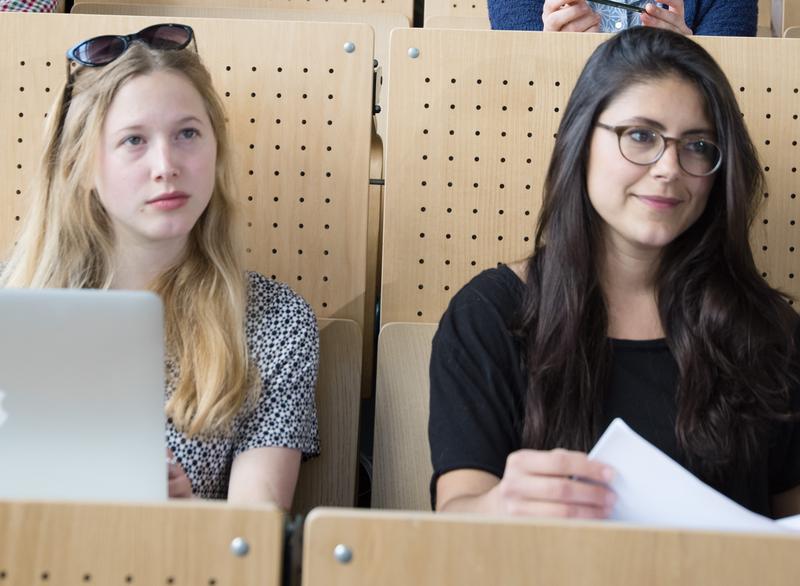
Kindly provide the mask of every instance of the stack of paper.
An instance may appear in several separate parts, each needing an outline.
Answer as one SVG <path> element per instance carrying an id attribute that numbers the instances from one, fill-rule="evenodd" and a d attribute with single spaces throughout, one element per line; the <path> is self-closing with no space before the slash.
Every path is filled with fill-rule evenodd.
<path id="1" fill-rule="evenodd" d="M 800 515 L 786 518 L 776 521 L 752 512 L 705 484 L 636 433 L 618 417 L 609 426 L 590 453 L 588 458 L 607 464 L 616 470 L 611 486 L 618 498 L 610 518 L 625 522 L 666 527 L 736 531 L 752 531 L 782 533 L 800 530 Z"/>

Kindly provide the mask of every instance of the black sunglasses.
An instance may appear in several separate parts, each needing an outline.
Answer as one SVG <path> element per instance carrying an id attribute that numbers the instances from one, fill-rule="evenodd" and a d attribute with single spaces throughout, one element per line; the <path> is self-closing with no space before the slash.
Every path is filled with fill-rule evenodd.
<path id="1" fill-rule="evenodd" d="M 66 52 L 67 58 L 84 66 L 91 67 L 103 66 L 112 62 L 122 55 L 134 42 L 139 41 L 154 49 L 163 50 L 180 50 L 188 46 L 192 41 L 194 37 L 192 28 L 186 25 L 170 24 L 153 25 L 131 35 L 105 35 L 96 37 L 80 42 Z"/>

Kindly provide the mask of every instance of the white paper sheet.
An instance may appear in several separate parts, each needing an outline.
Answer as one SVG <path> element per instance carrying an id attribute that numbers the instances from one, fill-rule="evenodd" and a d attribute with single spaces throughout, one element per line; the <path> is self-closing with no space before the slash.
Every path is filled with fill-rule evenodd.
<path id="1" fill-rule="evenodd" d="M 752 512 L 705 484 L 636 433 L 618 417 L 610 425 L 589 454 L 589 458 L 609 465 L 615 469 L 616 475 L 610 485 L 618 497 L 610 519 L 632 523 L 666 527 L 734 531 L 750 531 L 784 533 L 800 530 L 800 515 L 782 520 L 778 522 Z"/>

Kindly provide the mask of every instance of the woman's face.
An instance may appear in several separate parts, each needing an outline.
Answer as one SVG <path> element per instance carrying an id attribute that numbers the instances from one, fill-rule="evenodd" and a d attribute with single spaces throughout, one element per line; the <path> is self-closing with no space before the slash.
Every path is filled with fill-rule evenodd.
<path id="1" fill-rule="evenodd" d="M 217 146 L 212 126 L 201 96 L 188 79 L 179 74 L 161 71 L 131 78 L 118 91 L 111 104 L 102 128 L 97 158 L 95 189 L 102 204 L 112 220 L 118 246 L 164 244 L 173 248 L 185 244 L 188 235 L 209 202 L 214 188 Z"/>
<path id="2" fill-rule="evenodd" d="M 620 250 L 659 250 L 674 240 L 694 223 L 704 211 L 715 176 L 696 177 L 684 171 L 679 164 L 677 143 L 670 141 L 660 160 L 648 165 L 637 165 L 626 159 L 620 152 L 618 135 L 613 131 L 596 125 L 591 138 L 587 182 L 588 194 L 592 205 L 602 220 L 606 244 Z M 631 86 L 614 99 L 598 118 L 598 123 L 610 126 L 628 126 L 647 127 L 667 137 L 684 138 L 705 138 L 716 143 L 715 129 L 706 112 L 705 101 L 694 85 L 677 77 L 669 77 Z M 635 134 L 636 139 L 648 136 Z"/>

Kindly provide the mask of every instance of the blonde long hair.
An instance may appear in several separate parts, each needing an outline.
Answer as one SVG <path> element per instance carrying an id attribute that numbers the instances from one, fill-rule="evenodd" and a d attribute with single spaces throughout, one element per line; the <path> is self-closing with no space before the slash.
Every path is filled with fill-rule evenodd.
<path id="1" fill-rule="evenodd" d="M 244 272 L 233 241 L 234 185 L 224 108 L 198 55 L 192 50 L 158 51 L 136 42 L 121 57 L 105 67 L 76 69 L 69 93 L 62 91 L 48 116 L 45 148 L 32 202 L 22 233 L 0 280 L 0 286 L 30 288 L 109 288 L 115 273 L 111 262 L 115 241 L 112 224 L 94 189 L 95 155 L 105 117 L 118 90 L 131 78 L 163 70 L 183 75 L 202 96 L 218 144 L 214 190 L 208 205 L 191 231 L 182 261 L 158 277 L 150 286 L 164 301 L 167 355 L 179 366 L 180 378 L 165 408 L 176 427 L 189 435 L 229 434 L 234 417 L 254 399 L 259 379 L 250 362 L 245 333 L 247 286 Z"/>

